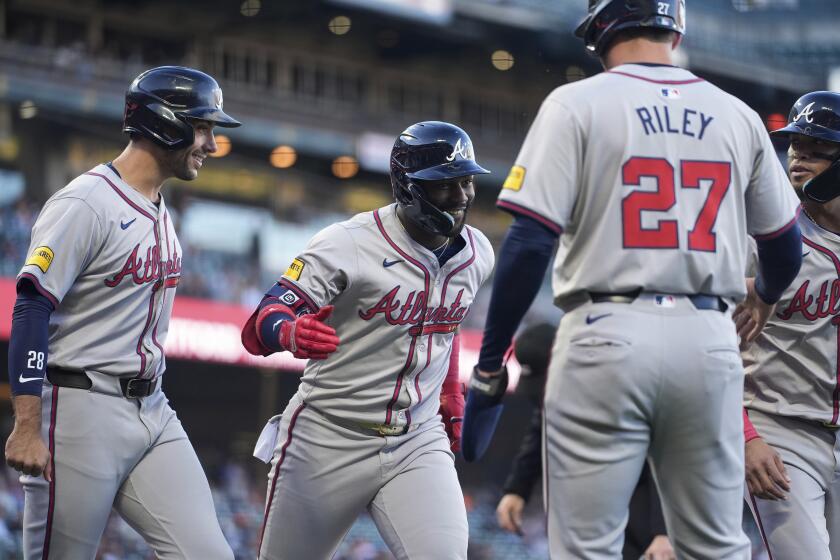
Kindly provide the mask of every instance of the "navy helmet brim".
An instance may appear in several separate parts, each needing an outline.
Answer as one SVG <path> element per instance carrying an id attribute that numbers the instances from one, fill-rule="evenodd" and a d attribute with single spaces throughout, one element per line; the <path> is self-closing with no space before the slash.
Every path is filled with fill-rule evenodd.
<path id="1" fill-rule="evenodd" d="M 484 174 L 490 174 L 490 171 L 482 167 L 472 160 L 461 160 L 435 166 L 406 174 L 410 178 L 414 180 L 427 181 L 440 181 L 473 175 Z"/>
<path id="2" fill-rule="evenodd" d="M 791 123 L 784 127 L 770 132 L 770 135 L 775 138 L 787 138 L 793 134 L 797 134 L 818 139 L 836 143 L 840 143 L 840 135 L 838 131 L 829 129 L 820 125 L 810 124 L 801 127 L 798 123 Z"/>
<path id="3" fill-rule="evenodd" d="M 232 128 L 242 126 L 240 122 L 228 115 L 220 109 L 203 107 L 194 108 L 177 112 L 187 119 L 202 120 L 209 121 L 220 127 Z"/>

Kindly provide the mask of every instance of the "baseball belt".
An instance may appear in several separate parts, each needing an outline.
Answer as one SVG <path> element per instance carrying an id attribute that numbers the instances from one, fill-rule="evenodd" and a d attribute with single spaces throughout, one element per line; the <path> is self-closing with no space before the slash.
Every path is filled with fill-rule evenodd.
<path id="1" fill-rule="evenodd" d="M 420 424 L 402 425 L 392 425 L 353 421 L 340 418 L 324 412 L 310 405 L 310 408 L 327 420 L 332 423 L 360 433 L 382 437 L 397 436 L 404 435 L 418 428 Z"/>
<path id="2" fill-rule="evenodd" d="M 687 297 L 698 310 L 713 310 L 723 312 L 727 310 L 729 306 L 724 299 L 718 296 L 703 294 L 678 294 Z M 643 293 L 642 290 L 635 290 L 630 292 L 616 293 L 587 292 L 589 297 L 593 303 L 611 302 L 612 303 L 632 303 Z"/>
<path id="3" fill-rule="evenodd" d="M 84 371 L 74 370 L 58 367 L 48 367 L 46 376 L 50 383 L 56 386 L 89 390 L 93 387 L 93 382 Z M 123 396 L 127 398 L 139 398 L 151 395 L 156 390 L 158 378 L 152 379 L 124 378 L 120 378 L 119 381 Z"/>

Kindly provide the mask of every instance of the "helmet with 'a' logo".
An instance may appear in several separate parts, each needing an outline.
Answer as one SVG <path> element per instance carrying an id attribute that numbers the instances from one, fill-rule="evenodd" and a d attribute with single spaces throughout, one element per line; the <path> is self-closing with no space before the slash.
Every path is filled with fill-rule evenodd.
<path id="1" fill-rule="evenodd" d="M 804 95 L 797 100 L 790 112 L 787 126 L 771 132 L 772 137 L 786 137 L 797 134 L 828 142 L 840 144 L 840 93 L 825 91 L 816 91 Z M 802 186 L 802 192 L 809 199 L 822 204 L 840 196 L 840 154 L 837 154 L 828 168 Z M 829 159 L 833 156 L 824 156 L 823 159 Z"/>
<path id="2" fill-rule="evenodd" d="M 390 160 L 390 177 L 395 200 L 404 210 L 406 216 L 425 230 L 437 234 L 448 234 L 454 226 L 454 218 L 437 208 L 426 199 L 422 188 L 423 182 L 444 181 L 473 175 L 491 173 L 476 163 L 472 142 L 466 132 L 453 124 L 437 121 L 425 121 L 410 126 L 398 136 L 392 149 Z"/>
<path id="3" fill-rule="evenodd" d="M 840 93 L 828 91 L 815 91 L 804 95 L 797 100 L 791 109 L 787 126 L 774 131 L 770 134 L 778 137 L 793 134 L 800 134 L 826 141 L 840 143 Z"/>
<path id="4" fill-rule="evenodd" d="M 191 146 L 194 140 L 193 121 L 208 121 L 222 127 L 237 127 L 242 124 L 226 114 L 222 108 L 222 91 L 215 79 L 203 72 L 190 68 L 175 66 L 164 66 L 145 71 L 134 79 L 126 93 L 123 132 L 141 135 L 167 150 L 175 150 Z"/>
<path id="5" fill-rule="evenodd" d="M 657 28 L 675 32 L 681 35 L 685 33 L 685 0 L 589 0 L 588 14 L 576 29 L 575 35 L 583 39 L 587 49 L 602 56 L 617 32 L 630 28 Z"/>

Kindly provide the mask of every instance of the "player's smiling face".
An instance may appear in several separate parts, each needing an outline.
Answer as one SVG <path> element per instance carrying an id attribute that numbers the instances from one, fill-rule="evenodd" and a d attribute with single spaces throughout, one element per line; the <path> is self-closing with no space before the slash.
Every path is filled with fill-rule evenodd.
<path id="1" fill-rule="evenodd" d="M 448 236 L 455 237 L 460 234 L 466 221 L 467 212 L 475 196 L 473 175 L 444 181 L 437 181 L 423 182 L 421 186 L 428 201 L 439 209 L 449 214 L 455 221 L 454 227 Z"/>
<path id="2" fill-rule="evenodd" d="M 805 183 L 826 169 L 840 152 L 840 144 L 824 141 L 807 136 L 795 134 L 791 136 L 790 146 L 788 152 L 788 169 L 791 182 L 795 189 L 800 190 Z"/>
<path id="3" fill-rule="evenodd" d="M 213 131 L 213 123 L 206 121 L 195 121 L 193 125 L 194 131 L 194 141 L 191 146 L 171 153 L 169 164 L 172 174 L 182 180 L 192 180 L 196 178 L 205 158 L 210 154 L 215 152 L 217 148 Z"/>

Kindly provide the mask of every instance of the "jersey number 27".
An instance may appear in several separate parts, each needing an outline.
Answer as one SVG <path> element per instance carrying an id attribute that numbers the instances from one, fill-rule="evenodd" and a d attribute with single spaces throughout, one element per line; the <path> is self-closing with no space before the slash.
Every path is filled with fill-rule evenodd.
<path id="1" fill-rule="evenodd" d="M 660 220 L 654 228 L 642 228 L 642 212 L 666 212 L 676 205 L 675 168 L 664 158 L 633 157 L 622 166 L 622 174 L 624 186 L 640 186 L 642 177 L 656 178 L 657 189 L 653 191 L 633 191 L 622 200 L 623 234 L 624 248 L 679 249 L 678 220 Z M 708 194 L 693 227 L 688 233 L 688 250 L 714 252 L 716 248 L 716 236 L 713 230 L 721 204 L 730 186 L 731 180 L 731 164 L 727 162 L 682 160 L 680 164 L 681 187 L 685 189 L 699 189 L 702 181 L 712 182 Z"/>

